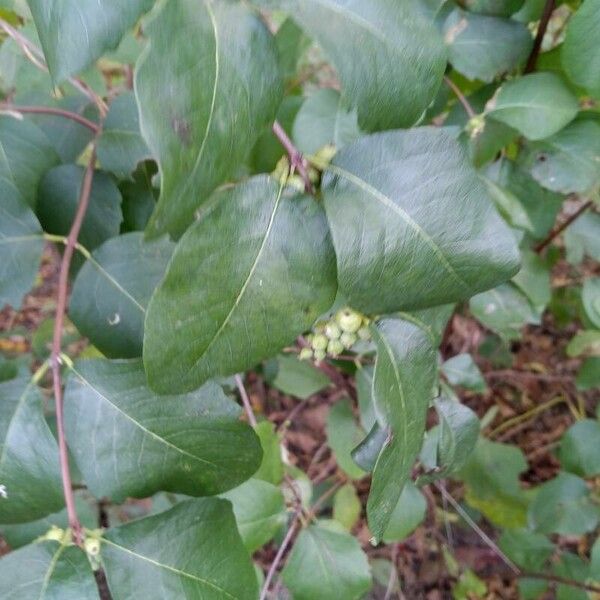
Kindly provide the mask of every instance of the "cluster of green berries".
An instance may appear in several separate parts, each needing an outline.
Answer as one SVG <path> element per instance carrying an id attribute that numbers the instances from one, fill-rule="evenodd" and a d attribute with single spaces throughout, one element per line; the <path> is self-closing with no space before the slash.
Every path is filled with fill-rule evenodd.
<path id="1" fill-rule="evenodd" d="M 347 307 L 338 311 L 330 320 L 317 323 L 312 334 L 307 337 L 310 347 L 303 348 L 298 357 L 302 360 L 314 359 L 318 362 L 324 359 L 328 355 L 334 357 L 339 355 L 346 349 L 350 349 L 359 340 L 370 340 L 371 336 L 369 328 L 370 320 L 363 315 Z"/>
<path id="2" fill-rule="evenodd" d="M 326 145 L 309 158 L 309 165 L 307 170 L 308 178 L 313 185 L 318 185 L 321 177 L 321 171 L 330 163 L 336 152 L 336 148 L 332 145 Z M 278 181 L 295 188 L 300 192 L 304 192 L 305 188 L 305 183 L 302 177 L 297 173 L 290 174 L 290 162 L 288 156 L 283 156 L 278 162 L 271 176 Z"/>

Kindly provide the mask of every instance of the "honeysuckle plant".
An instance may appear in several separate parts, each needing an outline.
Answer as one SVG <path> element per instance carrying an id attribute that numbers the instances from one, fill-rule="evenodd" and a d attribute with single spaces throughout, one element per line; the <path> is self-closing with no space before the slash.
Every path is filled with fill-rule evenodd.
<path id="1" fill-rule="evenodd" d="M 465 483 L 469 505 L 501 529 L 503 555 L 523 578 L 522 597 L 537 597 L 551 581 L 586 594 L 600 577 L 600 552 L 584 575 L 543 573 L 555 548 L 549 534 L 592 535 L 598 524 L 597 489 L 589 484 L 600 468 L 573 431 L 561 446 L 564 471 L 531 498 L 518 486 L 524 458 L 485 437 L 476 413 L 459 402 L 450 385 L 485 391 L 486 384 L 469 354 L 441 362 L 438 349 L 452 312 L 465 306 L 501 343 L 516 339 L 523 324 L 537 324 L 550 302 L 550 248 L 563 238 L 569 262 L 599 258 L 600 111 L 600 3 L 521 0 L 294 0 L 127 0 L 7 0 L 0 5 L 0 150 L 0 304 L 18 309 L 38 280 L 40 262 L 51 244 L 61 256 L 53 318 L 36 331 L 42 350 L 0 365 L 0 526 L 13 551 L 0 560 L 0 598 L 211 598 L 274 599 L 285 588 L 295 600 L 366 598 L 378 577 L 352 530 L 362 507 L 353 482 L 370 477 L 366 516 L 371 545 L 396 543 L 411 533 L 426 513 L 421 487 L 456 477 Z M 274 359 L 280 387 L 299 398 L 354 377 L 359 399 L 343 397 L 330 411 L 327 437 L 345 481 L 324 494 L 334 497 L 333 519 L 324 519 L 310 480 L 287 461 L 280 432 L 254 412 L 243 382 L 246 371 L 267 372 Z M 598 278 L 589 278 L 582 287 L 585 329 L 568 346 L 571 356 L 582 357 L 581 390 L 598 385 L 600 319 Z M 152 513 L 130 522 L 109 522 L 105 507 L 153 497 Z M 457 576 L 456 598 L 481 593 L 481 581 L 470 570 Z M 253 565 L 252 554 L 270 542 L 279 548 L 270 566 Z M 600 457 L 599 424 L 583 411 L 578 415 Z M 425 432 L 430 407 L 439 424 Z"/>

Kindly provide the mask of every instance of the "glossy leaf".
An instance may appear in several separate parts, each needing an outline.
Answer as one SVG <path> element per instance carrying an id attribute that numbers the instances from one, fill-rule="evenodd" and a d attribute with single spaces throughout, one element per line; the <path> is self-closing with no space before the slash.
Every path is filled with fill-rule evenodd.
<path id="1" fill-rule="evenodd" d="M 595 97 L 600 97 L 600 48 L 596 42 L 600 36 L 600 0 L 586 0 L 569 20 L 564 43 L 562 47 L 562 63 L 567 74 L 573 82 L 585 88 Z"/>
<path id="2" fill-rule="evenodd" d="M 416 123 L 435 96 L 441 83 L 446 61 L 443 42 L 430 20 L 423 16 L 415 3 L 398 3 L 393 0 L 372 0 L 368 3 L 337 0 L 306 0 L 300 3 L 292 0 L 261 0 L 260 3 L 284 9 L 319 43 L 338 71 L 342 83 L 344 102 L 348 107 L 357 109 L 359 124 L 365 131 L 370 131 L 412 126 Z"/>
<path id="3" fill-rule="evenodd" d="M 347 111 L 342 105 L 341 94 L 335 90 L 328 88 L 317 91 L 305 101 L 298 112 L 293 125 L 293 140 L 300 151 L 311 155 L 327 144 L 331 144 L 339 149 L 361 136 L 357 121 L 356 113 Z"/>
<path id="4" fill-rule="evenodd" d="M 144 319 L 147 305 L 154 290 L 163 276 L 175 245 L 165 238 L 156 241 L 144 242 L 142 233 L 134 232 L 110 239 L 95 251 L 79 272 L 74 284 L 69 305 L 69 314 L 76 327 L 85 336 L 105 355 L 112 358 L 129 358 L 141 356 L 142 350 Z"/>
<path id="5" fill-rule="evenodd" d="M 562 80 L 556 74 L 544 72 L 526 75 L 503 84 L 499 91 L 488 104 L 486 112 L 495 119 L 503 122 L 519 131 L 528 139 L 535 140 L 546 138 L 556 133 L 574 119 L 579 109 L 577 99 Z"/>
<path id="6" fill-rule="evenodd" d="M 28 0 L 49 68 L 55 83 L 60 83 L 65 79 L 84 70 L 106 51 L 116 48 L 125 32 L 133 26 L 142 13 L 150 9 L 155 0 L 128 0 L 124 3 L 102 3 L 95 0 Z"/>
<path id="7" fill-rule="evenodd" d="M 585 419 L 574 423 L 561 437 L 559 452 L 559 459 L 563 470 L 585 477 L 594 477 L 600 474 L 600 456 L 597 450 L 600 446 L 600 425 L 597 420 Z"/>
<path id="8" fill-rule="evenodd" d="M 427 502 L 421 491 L 409 480 L 405 486 L 399 499 L 392 513 L 390 521 L 383 536 L 384 543 L 391 543 L 401 541 L 410 535 L 424 520 L 427 508 Z"/>
<path id="9" fill-rule="evenodd" d="M 145 498 L 160 490 L 196 496 L 219 494 L 238 485 L 250 477 L 259 467 L 262 453 L 258 439 L 250 427 L 239 420 L 240 410 L 215 383 L 210 383 L 195 392 L 180 396 L 157 396 L 146 387 L 145 376 L 140 361 L 107 361 L 102 359 L 76 362 L 65 393 L 65 425 L 72 452 L 90 490 L 97 497 L 107 496 L 118 502 L 128 496 Z"/>
<path id="10" fill-rule="evenodd" d="M 348 397 L 337 402 L 330 408 L 327 423 L 327 441 L 335 456 L 338 465 L 351 479 L 359 479 L 366 474 L 354 461 L 351 456 L 353 448 L 361 441 L 364 436 L 364 432 L 356 422 L 352 410 L 352 404 Z"/>
<path id="11" fill-rule="evenodd" d="M 378 420 L 388 430 L 388 437 L 375 466 L 367 508 L 367 512 L 370 531 L 376 539 L 381 539 L 387 527 L 404 485 L 410 476 L 413 463 L 420 449 L 425 428 L 426 411 L 432 397 L 436 374 L 436 359 L 435 352 L 425 332 L 418 327 L 405 321 L 388 318 L 380 321 L 372 329 L 374 340 L 377 346 L 377 357 L 373 380 L 373 395 L 375 410 Z"/>
<path id="12" fill-rule="evenodd" d="M 255 600 L 258 594 L 256 576 L 249 556 L 237 531 L 230 503 L 219 499 L 202 499 L 179 503 L 169 511 L 141 519 L 108 531 L 102 541 L 101 556 L 113 600 L 124 600 L 137 596 L 148 598 L 205 598 L 209 600 Z"/>
<path id="13" fill-rule="evenodd" d="M 145 32 L 149 38 L 149 44 L 137 65 L 135 83 L 143 135 L 161 167 L 161 197 L 147 231 L 152 236 L 169 231 L 172 235 L 180 236 L 191 222 L 195 211 L 217 186 L 229 178 L 246 158 L 259 135 L 274 118 L 281 98 L 281 85 L 274 40 L 258 15 L 244 4 L 225 0 L 175 0 L 160 4 Z"/>
<path id="14" fill-rule="evenodd" d="M 301 531 L 294 545 L 282 574 L 283 581 L 295 600 L 335 600 L 342 598 L 349 600 L 358 600 L 371 587 L 371 576 L 367 559 L 357 540 L 348 533 L 330 529 L 317 525 L 311 525 Z"/>
<path id="15" fill-rule="evenodd" d="M 47 172 L 40 183 L 37 208 L 37 213 L 44 230 L 50 233 L 64 236 L 68 235 L 78 206 L 80 189 L 84 175 L 84 167 L 70 164 L 56 167 Z M 108 174 L 98 171 L 94 175 L 88 208 L 82 226 L 78 241 L 89 250 L 93 250 L 109 238 L 118 235 L 122 217 L 120 205 L 122 196 L 113 180 Z"/>
<path id="16" fill-rule="evenodd" d="M 448 380 L 450 384 L 460 386 L 481 393 L 486 391 L 487 387 L 480 370 L 470 354 L 464 353 L 455 356 L 445 361 L 442 367 L 442 371 Z"/>
<path id="17" fill-rule="evenodd" d="M 0 482 L 3 492 L 0 502 L 0 523 L 20 523 L 35 520 L 60 510 L 64 504 L 60 474 L 57 444 L 44 418 L 41 393 L 31 378 L 22 376 L 0 384 Z"/>
<path id="18" fill-rule="evenodd" d="M 470 11 L 484 14 L 502 16 L 509 16 L 518 11 L 522 6 L 525 0 L 463 0 L 462 4 Z"/>
<path id="19" fill-rule="evenodd" d="M 513 20 L 469 13 L 456 8 L 448 17 L 444 24 L 445 41 L 449 48 L 449 61 L 456 70 L 467 78 L 490 82 L 497 76 L 511 71 L 527 59 L 532 45 L 532 38 L 526 26 Z"/>
<path id="20" fill-rule="evenodd" d="M 433 128 L 419 128 L 414 130 L 388 132 L 365 137 L 341 150 L 327 169 L 323 183 L 323 196 L 337 256 L 339 288 L 352 307 L 368 314 L 378 314 L 444 304 L 466 298 L 509 278 L 517 270 L 518 258 L 514 238 L 495 211 L 483 184 L 477 177 L 459 145 L 447 132 Z"/>
<path id="21" fill-rule="evenodd" d="M 7 304 L 19 309 L 24 296 L 28 293 L 33 285 L 39 266 L 44 244 L 41 227 L 37 219 L 13 185 L 7 181 L 0 180 L 0 308 Z"/>
<path id="22" fill-rule="evenodd" d="M 257 176 L 240 185 L 217 193 L 213 210 L 192 226 L 177 246 L 165 278 L 154 294 L 148 307 L 144 345 L 144 361 L 150 384 L 159 393 L 179 392 L 194 389 L 211 377 L 229 375 L 246 370 L 291 343 L 333 304 L 336 291 L 334 254 L 322 208 L 311 198 L 285 189 L 266 176 Z"/>
<path id="23" fill-rule="evenodd" d="M 280 441 L 278 434 L 275 429 L 274 424 L 268 421 L 261 421 L 255 428 L 255 432 L 259 438 L 263 454 L 262 461 L 259 468 L 254 474 L 254 478 L 269 482 L 275 485 L 279 485 L 283 479 L 284 469 L 281 455 L 282 453 Z"/>
<path id="24" fill-rule="evenodd" d="M 10 116 L 0 115 L 0 181 L 4 180 L 13 185 L 19 192 L 26 203 L 34 209 L 36 202 L 36 191 L 41 178 L 46 171 L 59 163 L 59 157 L 43 132 L 32 122 L 25 120 L 18 120 Z"/>
<path id="25" fill-rule="evenodd" d="M 524 166 L 543 187 L 561 193 L 585 193 L 594 188 L 600 183 L 600 125 L 590 120 L 577 120 L 566 127 L 553 136 L 544 140 L 527 146 L 526 151 L 522 159 Z"/>
<path id="26" fill-rule="evenodd" d="M 283 496 L 279 488 L 267 482 L 252 478 L 240 486 L 220 496 L 231 502 L 236 520 L 238 530 L 246 548 L 249 552 L 253 552 L 261 547 L 273 538 L 286 521 L 286 514 Z"/>
<path id="27" fill-rule="evenodd" d="M 112 172 L 119 178 L 128 178 L 140 162 L 151 157 L 150 152 L 140 132 L 138 112 L 135 97 L 132 92 L 127 92 L 116 97 L 111 104 L 110 109 L 103 124 L 103 128 L 97 144 L 98 159 L 103 169 Z"/>
<path id="28" fill-rule="evenodd" d="M 47 540 L 36 542 L 11 553 L 0 560 L 0 597 L 9 600 L 99 600 L 98 590 L 90 564 L 84 551 L 77 546 L 64 544 L 54 541 Z"/>

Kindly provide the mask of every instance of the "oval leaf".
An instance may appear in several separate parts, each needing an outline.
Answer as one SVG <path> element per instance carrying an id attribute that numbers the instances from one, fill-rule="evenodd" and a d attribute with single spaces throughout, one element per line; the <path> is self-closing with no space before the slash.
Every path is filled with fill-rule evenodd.
<path id="1" fill-rule="evenodd" d="M 239 420 L 240 408 L 228 398 L 217 384 L 211 383 L 188 395 L 159 397 L 146 388 L 144 372 L 140 361 L 123 361 L 89 360 L 76 363 L 65 393 L 65 429 L 75 460 L 90 490 L 97 498 L 106 496 L 118 501 L 128 497 L 147 497 L 161 490 L 196 496 L 219 494 L 238 485 L 250 477 L 259 467 L 262 455 L 258 438 L 250 427 Z"/>
<path id="2" fill-rule="evenodd" d="M 437 305 L 461 300 L 510 278 L 518 269 L 518 253 L 514 237 L 497 214 L 485 187 L 476 174 L 458 143 L 446 132 L 436 128 L 419 128 L 414 130 L 388 132 L 365 137 L 341 150 L 327 169 L 323 183 L 323 197 L 337 255 L 339 287 L 352 307 L 368 314 L 378 314 Z"/>
<path id="3" fill-rule="evenodd" d="M 257 176 L 240 185 L 218 193 L 211 211 L 191 228 L 178 244 L 164 280 L 152 297 L 148 310 L 144 343 L 144 361 L 151 387 L 160 393 L 179 392 L 196 388 L 211 377 L 229 375 L 246 370 L 291 343 L 332 305 L 336 291 L 335 260 L 323 211 L 314 199 L 285 189 L 266 176 Z"/>

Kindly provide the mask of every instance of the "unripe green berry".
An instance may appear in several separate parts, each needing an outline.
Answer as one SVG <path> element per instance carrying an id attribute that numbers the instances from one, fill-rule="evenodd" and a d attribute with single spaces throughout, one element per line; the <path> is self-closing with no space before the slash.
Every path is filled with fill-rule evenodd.
<path id="1" fill-rule="evenodd" d="M 328 345 L 327 350 L 328 354 L 332 356 L 336 356 L 342 353 L 344 349 L 344 346 L 340 340 L 331 340 Z"/>
<path id="2" fill-rule="evenodd" d="M 346 348 L 351 348 L 356 342 L 358 338 L 357 338 L 356 334 L 352 333 L 344 332 L 340 338 L 340 341 L 342 345 Z"/>
<path id="3" fill-rule="evenodd" d="M 364 326 L 359 329 L 357 333 L 359 338 L 362 340 L 367 341 L 371 339 L 371 333 L 369 327 L 365 326 Z"/>
<path id="4" fill-rule="evenodd" d="M 326 354 L 325 350 L 315 350 L 314 355 L 315 361 L 318 362 L 319 362 L 325 359 L 326 355 Z"/>
<path id="5" fill-rule="evenodd" d="M 298 174 L 294 174 L 289 176 L 287 180 L 287 184 L 301 192 L 305 192 L 305 183 L 301 176 L 297 175 Z"/>
<path id="6" fill-rule="evenodd" d="M 325 329 L 325 335 L 331 340 L 336 340 L 341 336 L 342 332 L 339 326 L 335 322 L 331 321 L 327 325 Z"/>
<path id="7" fill-rule="evenodd" d="M 313 351 L 309 348 L 302 348 L 299 355 L 299 359 L 302 360 L 311 360 L 313 357 Z"/>
<path id="8" fill-rule="evenodd" d="M 100 541 L 95 538 L 87 537 L 84 542 L 84 547 L 87 554 L 91 557 L 97 557 L 100 552 Z"/>
<path id="9" fill-rule="evenodd" d="M 318 334 L 313 337 L 312 342 L 312 346 L 315 351 L 319 351 L 320 350 L 325 351 L 327 347 L 329 339 L 325 335 L 321 334 Z"/>
<path id="10" fill-rule="evenodd" d="M 350 333 L 354 333 L 358 331 L 362 324 L 362 316 L 354 311 L 347 309 L 343 309 L 337 313 L 336 320 L 339 325 L 344 332 Z"/>

